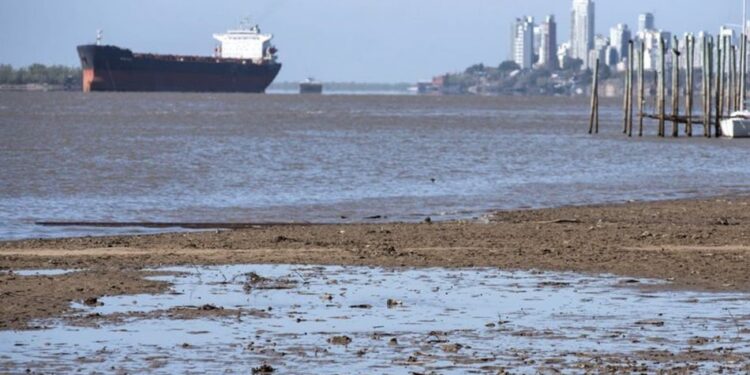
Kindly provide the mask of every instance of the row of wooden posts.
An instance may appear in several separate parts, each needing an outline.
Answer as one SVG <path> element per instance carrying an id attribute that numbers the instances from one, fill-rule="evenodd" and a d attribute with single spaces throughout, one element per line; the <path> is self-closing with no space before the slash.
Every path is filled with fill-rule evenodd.
<path id="1" fill-rule="evenodd" d="M 628 46 L 629 57 L 626 64 L 623 104 L 623 133 L 632 136 L 634 123 L 633 112 L 634 75 L 637 75 L 638 137 L 644 134 L 644 122 L 646 118 L 658 120 L 658 135 L 662 137 L 666 136 L 666 122 L 672 122 L 671 135 L 676 138 L 679 134 L 679 124 L 685 124 L 684 131 L 687 136 L 693 136 L 693 126 L 702 124 L 704 137 L 715 136 L 721 136 L 720 120 L 729 116 L 732 112 L 744 109 L 746 94 L 747 51 L 748 37 L 742 33 L 739 46 L 733 45 L 730 36 L 719 36 L 715 42 L 712 36 L 704 36 L 701 48 L 703 58 L 701 71 L 702 103 L 702 113 L 695 114 L 694 90 L 696 86 L 695 77 L 695 37 L 691 35 L 686 36 L 684 49 L 686 72 L 684 76 L 684 84 L 685 105 L 684 114 L 680 113 L 681 76 L 680 71 L 681 55 L 678 38 L 674 37 L 672 49 L 671 96 L 671 113 L 667 114 L 667 47 L 665 38 L 659 39 L 659 66 L 654 71 L 656 90 L 654 107 L 655 112 L 651 114 L 646 113 L 645 46 L 644 41 L 639 41 L 638 68 L 635 73 L 635 42 L 631 39 Z M 589 134 L 599 132 L 599 77 L 600 63 L 598 58 L 594 66 Z"/>

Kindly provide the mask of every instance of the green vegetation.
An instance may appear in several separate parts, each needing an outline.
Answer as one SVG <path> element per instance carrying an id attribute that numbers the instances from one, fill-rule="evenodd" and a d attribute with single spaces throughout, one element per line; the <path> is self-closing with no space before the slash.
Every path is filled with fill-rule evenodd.
<path id="1" fill-rule="evenodd" d="M 52 65 L 48 66 L 41 64 L 34 64 L 29 66 L 16 69 L 10 65 L 4 64 L 0 64 L 0 84 L 20 85 L 23 84 L 42 84 L 66 86 L 73 86 L 80 85 L 81 79 L 81 69 L 59 65 Z"/>
<path id="2" fill-rule="evenodd" d="M 564 69 L 553 70 L 541 67 L 533 69 L 522 69 L 514 61 L 504 61 L 495 67 L 476 64 L 469 67 L 463 72 L 447 74 L 443 76 L 442 86 L 436 87 L 440 92 L 450 94 L 514 95 L 575 95 L 583 93 L 590 83 L 592 74 L 590 70 L 580 70 L 581 60 L 571 60 Z M 600 76 L 602 80 L 620 77 L 616 73 L 603 68 Z"/>

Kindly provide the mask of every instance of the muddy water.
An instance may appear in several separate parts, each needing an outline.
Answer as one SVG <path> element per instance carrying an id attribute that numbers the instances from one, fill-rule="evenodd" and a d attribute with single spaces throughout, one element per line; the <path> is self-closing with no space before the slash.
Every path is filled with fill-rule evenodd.
<path id="1" fill-rule="evenodd" d="M 493 373 L 507 367 L 515 372 L 558 371 L 575 374 L 584 370 L 603 371 L 602 362 L 626 370 L 647 372 L 687 366 L 697 372 L 750 369 L 750 296 L 743 294 L 721 294 L 658 291 L 659 282 L 565 273 L 508 272 L 491 269 L 466 270 L 246 265 L 241 266 L 169 268 L 156 278 L 174 283 L 169 294 L 103 298 L 97 306 L 76 305 L 80 310 L 71 317 L 42 323 L 50 328 L 31 332 L 0 332 L 0 371 L 68 372 L 73 370 L 138 373 L 215 372 L 244 373 L 265 363 L 283 373 L 367 373 L 400 374 L 420 373 L 461 374 L 470 372 Z M 184 315 L 184 310 L 203 313 Z"/>
<path id="2" fill-rule="evenodd" d="M 475 217 L 495 209 L 690 197 L 748 190 L 750 143 L 741 140 L 659 139 L 651 135 L 638 141 L 622 137 L 618 101 L 605 102 L 602 107 L 603 135 L 589 137 L 586 99 L 375 96 L 143 94 L 0 93 L 0 239 L 98 234 L 149 232 L 143 229 L 45 228 L 32 225 L 36 221 L 277 221 L 350 222 L 377 215 L 386 220 L 420 221 L 429 215 L 433 220 Z"/>

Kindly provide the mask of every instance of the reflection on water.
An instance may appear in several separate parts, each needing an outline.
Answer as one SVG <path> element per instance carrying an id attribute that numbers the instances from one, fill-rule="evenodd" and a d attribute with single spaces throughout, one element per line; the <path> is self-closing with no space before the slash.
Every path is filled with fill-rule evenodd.
<path id="1" fill-rule="evenodd" d="M 37 331 L 0 332 L 0 371 L 16 372 L 27 368 L 42 372 L 65 372 L 72 368 L 85 372 L 155 372 L 160 373 L 225 371 L 245 373 L 265 362 L 284 373 L 377 373 L 400 374 L 422 373 L 461 374 L 474 370 L 492 374 L 505 367 L 526 373 L 553 368 L 569 373 L 593 367 L 601 357 L 606 364 L 645 364 L 649 373 L 665 366 L 680 366 L 691 362 L 699 373 L 715 372 L 720 366 L 736 370 L 747 366 L 750 357 L 749 296 L 737 293 L 651 292 L 635 287 L 657 282 L 562 273 L 510 272 L 491 269 L 397 269 L 268 265 L 240 265 L 232 266 L 167 268 L 172 274 L 155 278 L 175 284 L 168 294 L 111 297 L 100 300 L 103 305 L 92 307 L 76 305 L 81 309 L 73 319 L 48 322 L 52 328 Z M 223 308 L 226 313 L 188 319 L 168 313 L 176 308 L 204 309 Z M 656 365 L 639 357 L 646 353 L 680 353 L 707 352 L 688 359 L 673 355 Z"/>
<path id="2" fill-rule="evenodd" d="M 587 103 L 585 99 L 554 98 L 524 98 L 177 94 L 65 93 L 0 93 L 0 239 L 114 233 L 109 230 L 41 228 L 32 225 L 36 221 L 276 221 L 349 222 L 380 214 L 388 220 L 406 220 L 470 218 L 500 208 L 539 207 L 645 199 L 677 198 L 746 191 L 750 177 L 748 142 L 742 140 L 626 138 L 620 133 L 619 102 L 606 102 L 601 109 L 605 132 L 597 137 L 587 135 Z"/>

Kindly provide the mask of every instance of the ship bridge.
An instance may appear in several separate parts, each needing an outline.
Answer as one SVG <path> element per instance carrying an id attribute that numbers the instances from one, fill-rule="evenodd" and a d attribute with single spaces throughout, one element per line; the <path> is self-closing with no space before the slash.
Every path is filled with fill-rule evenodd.
<path id="1" fill-rule="evenodd" d="M 233 30 L 229 30 L 225 33 L 221 34 L 215 34 L 212 36 L 222 44 L 217 51 L 217 55 L 222 58 L 245 59 L 256 61 L 269 60 L 273 60 L 275 49 L 271 44 L 272 34 L 262 34 L 259 27 L 257 25 L 250 28 L 243 27 Z"/>

